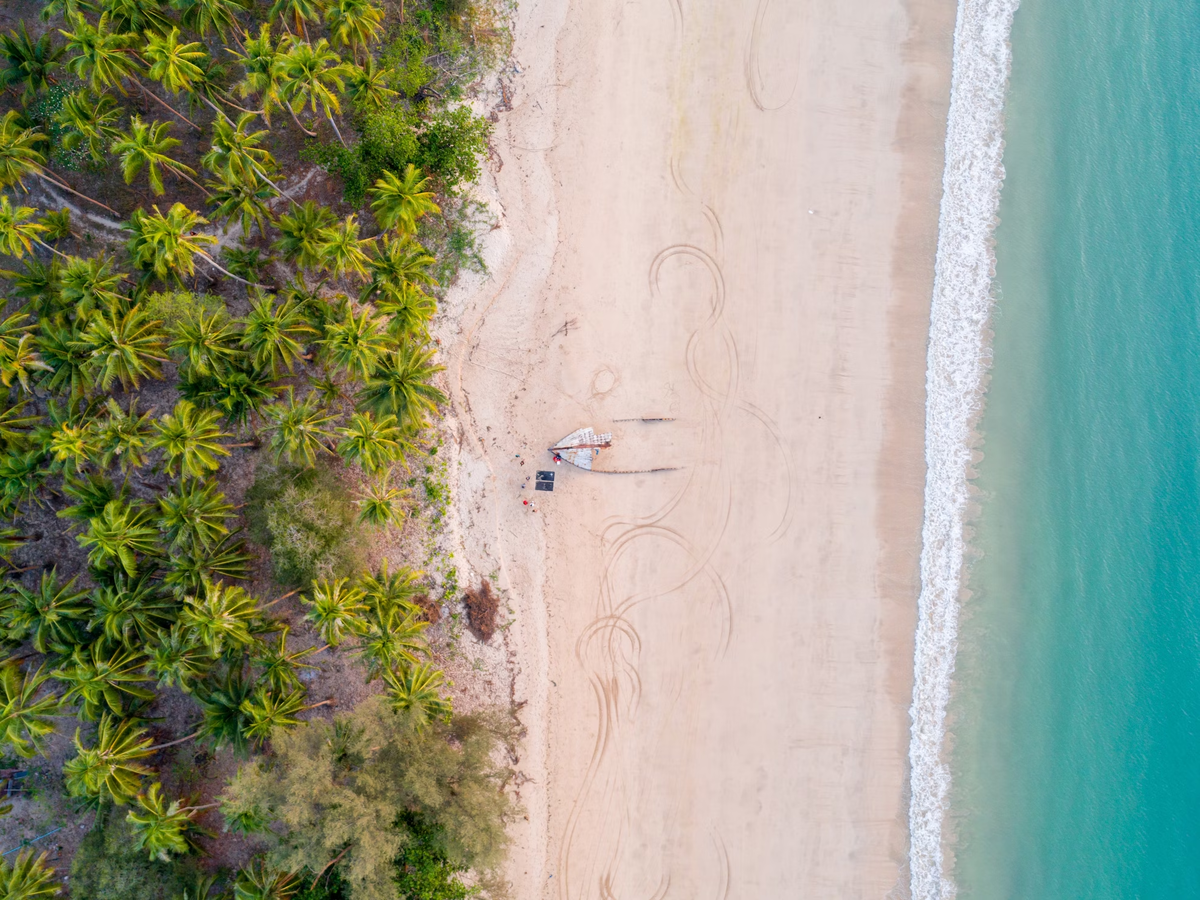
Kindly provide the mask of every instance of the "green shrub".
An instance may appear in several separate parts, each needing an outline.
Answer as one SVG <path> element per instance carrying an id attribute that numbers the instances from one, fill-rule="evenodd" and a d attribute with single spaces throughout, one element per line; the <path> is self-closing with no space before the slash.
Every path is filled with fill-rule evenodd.
<path id="1" fill-rule="evenodd" d="M 409 833 L 411 839 L 403 848 L 396 863 L 397 873 L 396 879 L 399 895 L 402 900 L 465 900 L 479 893 L 479 888 L 472 888 L 463 884 L 459 876 L 467 871 L 465 867 L 453 864 L 447 856 L 442 837 L 443 829 L 429 825 L 420 815 L 406 811 L 401 817 L 401 827 Z"/>
<path id="2" fill-rule="evenodd" d="M 54 83 L 27 106 L 26 113 L 29 122 L 40 130 L 48 139 L 37 148 L 54 164 L 69 170 L 80 170 L 92 163 L 85 147 L 80 146 L 71 151 L 63 145 L 64 130 L 58 119 L 64 100 L 72 92 L 62 85 Z"/>
<path id="3" fill-rule="evenodd" d="M 434 80 L 436 72 L 425 60 L 434 51 L 425 40 L 420 30 L 414 26 L 410 25 L 401 30 L 398 36 L 381 55 L 380 68 L 388 73 L 388 86 L 407 97 L 415 97 Z"/>
<path id="4" fill-rule="evenodd" d="M 372 182 L 385 170 L 399 172 L 416 157 L 419 147 L 417 133 L 418 117 L 400 104 L 362 116 L 361 127 L 362 141 L 359 146 L 360 156 Z"/>
<path id="5" fill-rule="evenodd" d="M 319 875 L 310 869 L 306 869 L 301 872 L 299 880 L 301 888 L 290 900 L 349 900 L 350 896 L 348 886 L 341 876 L 338 867 L 334 868 Z"/>
<path id="6" fill-rule="evenodd" d="M 274 576 L 283 585 L 307 587 L 317 577 L 351 577 L 363 569 L 363 538 L 356 521 L 356 510 L 347 490 L 330 468 L 319 466 L 303 470 L 262 465 L 246 497 L 246 512 L 252 535 L 270 551 Z"/>
<path id="7" fill-rule="evenodd" d="M 187 885 L 190 872 L 189 864 L 181 862 L 164 863 L 150 860 L 147 853 L 134 849 L 132 834 L 125 819 L 125 811 L 108 808 L 98 814 L 96 825 L 84 838 L 72 862 L 70 870 L 70 900 L 178 900 Z"/>
<path id="8" fill-rule="evenodd" d="M 326 171 L 342 178 L 344 198 L 351 206 L 358 207 L 362 205 L 368 188 L 372 183 L 363 161 L 359 145 L 348 148 L 337 142 L 323 142 L 308 139 L 300 152 L 301 159 L 317 164 Z"/>
<path id="9" fill-rule="evenodd" d="M 315 720 L 272 738 L 273 754 L 242 766 L 221 797 L 227 817 L 251 812 L 272 822 L 261 835 L 269 846 L 268 861 L 281 869 L 315 868 L 336 857 L 351 900 L 395 900 L 398 876 L 408 875 L 409 892 L 399 896 L 423 900 L 455 900 L 464 896 L 455 874 L 471 868 L 482 874 L 499 866 L 506 848 L 505 820 L 514 808 L 501 788 L 507 773 L 491 760 L 500 740 L 512 736 L 508 720 L 499 716 L 455 717 L 448 725 L 439 721 L 422 726 L 420 718 L 392 711 L 383 696 L 374 696 L 331 723 Z M 416 893 L 424 885 L 442 893 Z"/>
<path id="10" fill-rule="evenodd" d="M 474 182 L 479 178 L 481 159 L 487 153 L 491 124 L 486 118 L 473 115 L 468 107 L 461 106 L 454 109 L 440 111 L 427 120 L 418 138 L 419 147 L 415 160 L 417 165 L 441 181 L 447 191 L 452 191 L 461 184 Z"/>

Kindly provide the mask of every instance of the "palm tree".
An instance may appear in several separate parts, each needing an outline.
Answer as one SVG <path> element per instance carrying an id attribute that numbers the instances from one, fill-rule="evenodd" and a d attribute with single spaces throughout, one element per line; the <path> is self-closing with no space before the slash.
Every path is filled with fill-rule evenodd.
<path id="1" fill-rule="evenodd" d="M 346 87 L 346 95 L 355 104 L 356 108 L 371 111 L 377 111 L 394 100 L 399 94 L 387 86 L 386 80 L 388 73 L 378 66 L 373 55 L 368 53 L 363 63 L 352 68 L 347 78 Z"/>
<path id="2" fill-rule="evenodd" d="M 390 486 L 387 479 L 383 478 L 368 485 L 357 502 L 360 508 L 357 522 L 379 528 L 392 524 L 398 527 L 403 527 L 403 509 L 401 505 L 410 495 L 409 490 Z"/>
<path id="3" fill-rule="evenodd" d="M 391 284 L 384 284 L 379 293 L 374 295 L 373 302 L 380 313 L 390 316 L 387 329 L 392 337 L 404 343 L 427 343 L 429 339 L 428 325 L 438 310 L 436 301 L 414 284 L 407 283 L 394 288 Z"/>
<path id="4" fill-rule="evenodd" d="M 429 382 L 443 367 L 433 364 L 433 350 L 405 344 L 381 358 L 377 367 L 358 396 L 359 409 L 372 411 L 379 415 L 393 414 L 403 426 L 414 429 L 425 426 L 427 414 L 436 410 L 437 404 L 447 402 L 445 394 Z"/>
<path id="5" fill-rule="evenodd" d="M 156 678 L 158 687 L 162 688 L 176 685 L 187 694 L 191 692 L 193 684 L 206 677 L 214 663 L 214 659 L 200 643 L 194 630 L 176 623 L 168 630 L 160 630 L 155 641 L 150 647 L 149 668 Z"/>
<path id="6" fill-rule="evenodd" d="M 35 858 L 32 850 L 22 850 L 11 864 L 5 859 L 0 859 L 0 896 L 10 900 L 49 900 L 61 893 L 56 870 L 46 865 L 47 854 L 44 852 Z"/>
<path id="7" fill-rule="evenodd" d="M 78 478 L 67 476 L 64 480 L 62 490 L 63 495 L 75 503 L 57 512 L 58 517 L 69 518 L 79 522 L 85 522 L 102 514 L 107 504 L 114 500 L 124 500 L 126 492 L 124 486 L 119 494 L 107 478 L 100 474 L 92 474 Z"/>
<path id="8" fill-rule="evenodd" d="M 129 402 L 127 411 L 122 409 L 113 397 L 106 399 L 107 416 L 97 424 L 96 435 L 99 452 L 99 465 L 106 470 L 116 464 L 125 472 L 145 466 L 148 462 L 149 443 L 153 434 L 153 426 L 150 412 L 138 414 L 138 398 L 134 397 Z"/>
<path id="9" fill-rule="evenodd" d="M 159 34 L 165 33 L 171 22 L 164 14 L 159 0 L 104 0 L 105 9 L 112 15 L 113 27 L 140 35 Z"/>
<path id="10" fill-rule="evenodd" d="M 386 670 L 382 673 L 387 689 L 390 705 L 398 711 L 415 713 L 419 722 L 429 722 L 435 720 L 449 721 L 452 711 L 451 701 L 440 694 L 439 690 L 445 683 L 444 674 L 429 663 L 417 665 L 403 665 L 395 670 Z"/>
<path id="11" fill-rule="evenodd" d="M 171 330 L 171 340 L 167 349 L 182 355 L 187 375 L 211 376 L 232 364 L 241 353 L 237 345 L 242 336 L 239 330 L 224 309 L 206 310 L 202 308 L 191 312 Z"/>
<path id="12" fill-rule="evenodd" d="M 91 644 L 89 648 L 77 647 L 65 665 L 53 671 L 54 676 L 68 687 L 63 699 L 65 704 L 78 699 L 81 703 L 80 716 L 93 720 L 101 717 L 106 708 L 116 715 L 123 715 L 125 698 L 147 701 L 154 699 L 154 692 L 142 686 L 149 679 L 143 672 L 146 660 L 137 650 L 121 647 L 110 649 L 103 640 Z"/>
<path id="13" fill-rule="evenodd" d="M 261 234 L 265 234 L 272 217 L 268 202 L 279 194 L 269 183 L 256 177 L 241 179 L 222 176 L 220 181 L 207 181 L 210 192 L 209 202 L 213 205 L 212 215 L 215 220 L 222 223 L 222 233 L 228 233 L 230 223 L 235 219 L 239 219 L 243 235 L 247 240 L 251 234 L 253 226 L 257 224 Z"/>
<path id="14" fill-rule="evenodd" d="M 15 110 L 8 110 L 0 120 L 0 187 L 11 187 L 14 183 L 24 187 L 23 178 L 29 175 L 34 175 L 51 184 L 102 208 L 115 213 L 110 207 L 76 191 L 44 167 L 45 158 L 36 148 L 36 144 L 48 140 L 44 134 L 25 126 Z"/>
<path id="15" fill-rule="evenodd" d="M 172 555 L 169 560 L 169 569 L 163 581 L 178 594 L 202 591 L 205 579 L 217 579 L 244 580 L 249 577 L 250 555 L 245 552 L 243 542 L 230 535 L 211 548 L 198 548 L 186 547 Z"/>
<path id="16" fill-rule="evenodd" d="M 125 389 L 139 386 L 143 378 L 162 378 L 158 364 L 169 361 L 164 355 L 164 335 L 160 327 L 161 323 L 153 319 L 137 305 L 123 310 L 120 304 L 115 304 L 108 309 L 100 311 L 91 317 L 77 344 L 78 348 L 88 354 L 92 375 L 104 390 L 109 390 L 114 381 L 119 381 Z"/>
<path id="17" fill-rule="evenodd" d="M 260 614 L 255 598 L 240 587 L 211 582 L 204 579 L 202 595 L 188 595 L 179 616 L 181 626 L 193 629 L 199 641 L 213 657 L 219 656 L 228 649 L 250 646 L 254 642 L 253 632 Z"/>
<path id="18" fill-rule="evenodd" d="M 58 242 L 74 235 L 71 226 L 71 210 L 67 206 L 57 211 L 51 210 L 44 211 L 41 220 L 46 229 L 45 234 L 47 240 Z"/>
<path id="19" fill-rule="evenodd" d="M 54 45 L 52 34 L 43 34 L 35 43 L 29 36 L 25 23 L 20 21 L 17 30 L 0 36 L 0 56 L 7 65 L 0 73 L 0 84 L 5 88 L 23 84 L 22 104 L 27 105 L 39 91 L 47 89 L 54 81 L 51 73 L 61 65 L 60 60 L 64 53 L 64 47 Z"/>
<path id="20" fill-rule="evenodd" d="M 336 646 L 350 636 L 364 633 L 367 623 L 363 617 L 368 608 L 363 601 L 364 595 L 359 587 L 351 585 L 347 577 L 331 580 L 322 579 L 313 582 L 312 600 L 301 594 L 301 601 L 312 607 L 304 617 L 314 625 L 327 645 Z"/>
<path id="21" fill-rule="evenodd" d="M 326 11 L 326 24 L 335 43 L 340 46 L 349 46 L 357 61 L 359 46 L 371 44 L 378 36 L 384 16 L 383 10 L 375 6 L 368 0 L 332 0 Z"/>
<path id="22" fill-rule="evenodd" d="M 77 472 L 94 460 L 99 450 L 99 444 L 92 423 L 76 422 L 62 422 L 52 432 L 46 447 L 51 456 L 64 472 Z"/>
<path id="23" fill-rule="evenodd" d="M 372 189 L 372 211 L 381 228 L 394 229 L 405 235 L 415 235 L 417 228 L 417 221 L 428 213 L 440 213 L 440 208 L 434 201 L 435 193 L 428 189 L 429 180 L 410 162 L 401 176 L 389 171 L 385 172 Z"/>
<path id="24" fill-rule="evenodd" d="M 214 545 L 230 532 L 227 523 L 234 515 L 234 508 L 213 482 L 204 482 L 194 479 L 183 479 L 159 500 L 160 516 L 159 520 L 167 546 L 171 548 L 182 546 L 208 547 Z"/>
<path id="25" fill-rule="evenodd" d="M 37 653 L 68 653 L 81 642 L 83 621 L 88 615 L 87 590 L 75 590 L 77 577 L 61 584 L 55 567 L 43 572 L 36 589 L 30 589 L 18 582 L 9 587 L 0 616 L 8 639 L 16 641 L 30 640 Z"/>
<path id="26" fill-rule="evenodd" d="M 52 719 L 61 715 L 62 705 L 58 697 L 48 693 L 38 696 L 50 676 L 39 667 L 36 671 L 22 674 L 15 662 L 7 661 L 0 664 L 0 745 L 21 757 L 28 758 L 43 752 L 45 737 L 55 731 Z"/>
<path id="27" fill-rule="evenodd" d="M 228 667 L 222 681 L 215 684 L 209 683 L 197 689 L 196 696 L 202 708 L 203 716 L 199 732 L 201 739 L 208 741 L 218 750 L 229 745 L 236 753 L 244 753 L 248 746 L 246 731 L 249 724 L 248 717 L 242 708 L 246 700 L 250 698 L 254 690 L 254 683 L 243 676 L 241 663 Z"/>
<path id="28" fill-rule="evenodd" d="M 295 874 L 283 872 L 269 867 L 263 860 L 259 860 L 239 871 L 234 886 L 233 900 L 290 900 L 299 889 L 300 885 Z"/>
<path id="29" fill-rule="evenodd" d="M 252 657 L 253 662 L 263 669 L 260 680 L 265 680 L 272 690 L 280 693 L 302 686 L 296 671 L 303 668 L 315 669 L 315 667 L 302 662 L 304 658 L 316 652 L 317 648 L 310 647 L 290 652 L 287 647 L 287 640 L 291 628 L 285 624 L 280 628 L 274 643 L 262 642 L 255 647 Z"/>
<path id="30" fill-rule="evenodd" d="M 219 412 L 211 410 L 200 410 L 187 400 L 180 400 L 175 407 L 173 413 L 165 415 L 156 425 L 158 434 L 152 442 L 152 447 L 162 449 L 164 454 L 164 466 L 169 475 L 174 475 L 178 472 L 199 478 L 219 468 L 218 457 L 230 455 L 230 451 L 218 441 L 229 436 L 218 427 Z"/>
<path id="31" fill-rule="evenodd" d="M 252 281 L 257 281 L 263 268 L 271 261 L 270 257 L 264 256 L 263 251 L 255 247 L 248 247 L 244 245 L 236 247 L 227 246 L 222 249 L 222 256 L 231 271 L 243 278 Z"/>
<path id="32" fill-rule="evenodd" d="M 261 415 L 267 405 L 273 402 L 281 389 L 267 373 L 255 368 L 245 359 L 240 359 L 223 368 L 211 377 L 188 380 L 181 383 L 180 389 L 185 398 L 206 407 L 215 407 L 221 411 L 227 424 L 237 427 L 243 427 L 255 417 Z"/>
<path id="33" fill-rule="evenodd" d="M 237 14 L 249 9 L 250 5 L 246 0 L 172 0 L 171 6 L 182 12 L 181 23 L 187 28 L 206 38 L 210 28 L 216 32 L 223 42 L 227 31 L 233 31 L 235 35 L 238 27 Z"/>
<path id="34" fill-rule="evenodd" d="M 437 284 L 428 270 L 436 261 L 425 249 L 408 234 L 402 234 L 397 237 L 386 237 L 369 263 L 371 277 L 363 296 L 375 293 L 386 295 L 398 292 L 409 286 L 425 286 Z"/>
<path id="35" fill-rule="evenodd" d="M 274 245 L 282 254 L 285 260 L 302 268 L 316 268 L 324 263 L 323 249 L 332 231 L 332 225 L 338 220 L 330 210 L 310 200 L 293 206 L 291 212 L 280 216 L 278 225 L 281 235 Z"/>
<path id="36" fill-rule="evenodd" d="M 12 279 L 13 293 L 17 298 L 28 302 L 31 310 L 44 319 L 65 311 L 58 295 L 60 285 L 61 265 L 57 259 L 51 259 L 44 263 L 35 256 L 23 260 L 22 269 L 7 276 Z"/>
<path id="37" fill-rule="evenodd" d="M 84 89 L 65 96 L 56 120 L 63 132 L 62 142 L 65 149 L 72 150 L 84 145 L 93 162 L 99 163 L 103 160 L 108 147 L 121 133 L 117 125 L 124 112 L 108 93 L 97 93 Z"/>
<path id="38" fill-rule="evenodd" d="M 319 404 L 319 398 L 312 392 L 308 393 L 302 401 L 297 401 L 292 385 L 287 387 L 287 400 L 269 407 L 266 412 L 267 423 L 266 430 L 270 437 L 270 447 L 279 460 L 285 459 L 290 463 L 299 462 L 308 467 L 314 466 L 318 451 L 331 452 L 326 442 L 333 438 L 333 433 L 325 427 L 337 417 L 323 411 Z"/>
<path id="39" fill-rule="evenodd" d="M 161 168 L 185 179 L 202 190 L 201 186 L 190 177 L 196 171 L 166 155 L 168 151 L 181 144 L 180 140 L 168 136 L 170 122 L 143 123 L 140 116 L 134 115 L 130 122 L 131 131 L 112 143 L 112 152 L 119 155 L 125 182 L 129 185 L 145 166 L 152 191 L 157 195 L 162 195 L 165 190 L 160 172 Z"/>
<path id="40" fill-rule="evenodd" d="M 333 700 L 326 700 L 316 704 L 306 705 L 304 691 L 300 689 L 281 691 L 260 687 L 242 705 L 242 711 L 247 718 L 246 737 L 263 744 L 277 728 L 289 729 L 302 723 L 297 717 L 302 712 L 334 702 Z"/>
<path id="41" fill-rule="evenodd" d="M 274 295 L 260 294 L 252 299 L 250 313 L 242 320 L 243 326 L 242 344 L 250 353 L 255 365 L 276 376 L 285 366 L 288 372 L 293 371 L 294 362 L 305 358 L 303 340 L 309 335 L 315 334 L 316 330 L 308 323 L 303 306 L 292 297 L 286 298 L 283 303 L 276 305 Z"/>
<path id="42" fill-rule="evenodd" d="M 30 378 L 35 371 L 51 371 L 51 366 L 44 361 L 38 350 L 37 339 L 31 334 L 25 333 L 15 339 L 15 343 L 0 345 L 0 384 L 10 388 L 15 381 L 25 393 L 32 393 Z"/>
<path id="43" fill-rule="evenodd" d="M 205 833 L 195 824 L 195 818 L 202 809 L 216 807 L 216 803 L 200 807 L 183 807 L 177 799 L 168 804 L 161 795 L 161 783 L 153 782 L 148 791 L 137 796 L 138 809 L 129 811 L 126 817 L 131 826 L 131 831 L 136 849 L 148 852 L 150 859 L 166 863 L 171 861 L 171 854 L 181 855 L 200 849 L 196 841 L 197 835 Z"/>
<path id="44" fill-rule="evenodd" d="M 92 594 L 92 628 L 101 631 L 107 639 L 130 648 L 145 647 L 160 633 L 172 624 L 176 610 L 175 603 L 163 594 L 147 572 L 131 579 L 118 572 L 112 583 L 100 586 Z"/>
<path id="45" fill-rule="evenodd" d="M 326 360 L 344 370 L 353 379 L 366 379 L 374 372 L 391 344 L 384 329 L 384 323 L 374 315 L 371 307 L 365 306 L 357 315 L 347 299 L 340 305 L 338 319 L 326 325 L 325 336 L 321 342 Z"/>
<path id="46" fill-rule="evenodd" d="M 0 409 L 0 445 L 6 449 L 25 446 L 29 435 L 28 430 L 41 421 L 41 416 L 27 414 L 26 409 L 29 404 L 30 400 L 23 400 L 15 404 Z"/>
<path id="47" fill-rule="evenodd" d="M 365 574 L 360 579 L 359 584 L 378 621 L 387 612 L 394 609 L 404 612 L 414 612 L 418 609 L 409 601 L 421 591 L 421 580 L 424 576 L 424 572 L 416 571 L 407 566 L 402 566 L 394 572 L 390 571 L 388 562 L 385 558 L 378 575 Z"/>
<path id="48" fill-rule="evenodd" d="M 47 458 L 41 449 L 35 448 L 24 453 L 12 451 L 0 457 L 0 518 L 13 518 L 22 507 L 32 504 L 40 504 L 40 494 L 50 473 L 45 464 Z"/>
<path id="49" fill-rule="evenodd" d="M 306 133 L 295 114 L 293 104 L 298 102 L 300 110 L 308 105 L 313 113 L 317 113 L 319 107 L 330 123 L 340 142 L 346 144 L 333 118 L 333 113 L 340 113 L 339 94 L 344 90 L 346 78 L 352 71 L 330 47 L 326 38 L 321 38 L 314 44 L 292 38 L 278 58 L 280 94 L 296 122 Z M 294 7 L 309 0 L 276 0 Z"/>
<path id="50" fill-rule="evenodd" d="M 224 269 L 202 249 L 202 245 L 211 245 L 218 242 L 214 236 L 195 232 L 196 228 L 209 221 L 180 203 L 174 203 L 165 216 L 155 205 L 153 214 L 147 214 L 141 209 L 135 210 L 128 224 L 123 226 L 132 234 L 128 246 L 136 266 L 153 272 L 157 277 L 164 279 L 171 276 L 178 280 L 180 275 L 194 275 L 194 257 L 198 255 L 219 271 L 242 283 L 249 283 Z"/>
<path id="51" fill-rule="evenodd" d="M 51 372 L 41 386 L 54 393 L 65 392 L 69 400 L 73 401 L 83 397 L 94 385 L 93 370 L 91 364 L 90 352 L 81 347 L 78 332 L 65 325 L 57 325 L 51 320 L 43 319 L 39 324 L 41 331 L 38 341 L 39 351 L 43 360 L 50 368 Z"/>
<path id="52" fill-rule="evenodd" d="M 306 40 L 308 36 L 306 26 L 308 21 L 317 21 L 325 5 L 326 0 L 275 0 L 267 16 L 268 20 L 273 19 L 278 16 L 285 29 L 288 29 L 287 17 L 291 17 L 295 26 L 295 32 L 303 34 Z"/>
<path id="53" fill-rule="evenodd" d="M 145 45 L 140 54 L 149 65 L 147 72 L 149 77 L 161 83 L 170 94 L 177 94 L 181 91 L 192 91 L 195 82 L 203 77 L 208 55 L 201 42 L 180 43 L 180 30 L 175 26 L 165 35 L 149 34 Z"/>
<path id="54" fill-rule="evenodd" d="M 119 292 L 120 285 L 125 279 L 125 275 L 115 269 L 113 259 L 102 254 L 88 258 L 68 257 L 60 272 L 60 291 L 63 304 L 76 312 L 79 318 L 86 319 L 94 309 L 113 308 L 129 301 Z"/>
<path id="55" fill-rule="evenodd" d="M 415 448 L 405 438 L 394 415 L 388 414 L 377 419 L 369 412 L 353 414 L 346 426 L 337 430 L 342 437 L 336 451 L 349 463 L 358 463 L 367 473 L 376 474 L 385 469 L 392 463 L 403 458 L 406 453 L 415 452 Z"/>
<path id="56" fill-rule="evenodd" d="M 111 85 L 125 94 L 123 81 L 137 74 L 136 59 L 132 52 L 138 41 L 137 34 L 117 32 L 111 28 L 111 15 L 105 11 L 94 26 L 81 15 L 72 16 L 70 21 L 73 31 L 59 31 L 67 39 L 66 52 L 73 54 L 66 64 L 68 70 L 79 79 L 87 83 L 92 90 L 98 92 Z"/>
<path id="57" fill-rule="evenodd" d="M 238 93 L 243 99 L 253 94 L 258 95 L 263 108 L 262 114 L 268 125 L 271 108 L 283 104 L 279 91 L 279 52 L 272 42 L 269 23 L 262 23 L 256 38 L 243 31 L 244 48 L 242 53 L 230 50 L 243 68 L 243 77 L 236 87 Z"/>
<path id="58" fill-rule="evenodd" d="M 32 251 L 32 245 L 36 243 L 55 253 L 59 252 L 42 241 L 37 236 L 45 232 L 47 226 L 32 219 L 38 214 L 34 207 L 12 206 L 7 195 L 0 197 L 0 252 L 19 259 Z"/>
<path id="59" fill-rule="evenodd" d="M 401 665 L 416 665 L 420 656 L 428 655 L 428 646 L 422 634 L 429 624 L 419 619 L 412 610 L 401 613 L 398 608 L 393 608 L 372 624 L 360 643 L 358 650 L 366 659 L 368 668 L 367 681 L 372 681 L 385 672 L 389 672 Z"/>
<path id="60" fill-rule="evenodd" d="M 369 258 L 365 250 L 373 246 L 373 239 L 359 239 L 359 227 L 356 214 L 351 214 L 341 223 L 327 232 L 321 251 L 324 265 L 336 278 L 351 272 L 363 277 L 366 276 Z"/>
<path id="61" fill-rule="evenodd" d="M 84 12 L 97 12 L 95 5 L 89 0 L 43 0 L 43 6 L 39 16 L 43 22 L 47 22 L 55 15 L 61 13 L 67 19 L 80 15 Z"/>
<path id="62" fill-rule="evenodd" d="M 214 121 L 211 147 L 202 159 L 202 164 L 217 177 L 238 181 L 252 181 L 264 180 L 282 194 L 282 189 L 270 179 L 269 175 L 277 169 L 277 165 L 270 151 L 260 146 L 268 134 L 267 130 L 250 131 L 256 115 L 244 112 L 235 124 L 222 115 Z"/>
<path id="63" fill-rule="evenodd" d="M 153 526 L 153 514 L 149 508 L 140 504 L 127 504 L 119 500 L 114 500 L 107 503 L 100 516 L 90 520 L 88 530 L 77 538 L 82 547 L 89 548 L 88 560 L 91 565 L 101 567 L 117 562 L 131 578 L 137 573 L 137 555 L 152 556 L 158 553 L 158 531 Z"/>
<path id="64" fill-rule="evenodd" d="M 76 756 L 66 762 L 63 767 L 64 781 L 69 795 L 86 799 L 97 806 L 106 801 L 124 805 L 134 798 L 140 790 L 142 776 L 153 775 L 153 770 L 139 762 L 153 754 L 152 740 L 145 736 L 145 729 L 138 728 L 132 720 L 117 720 L 106 714 L 100 718 L 95 746 L 88 748 L 83 746 L 79 728 L 75 734 Z"/>

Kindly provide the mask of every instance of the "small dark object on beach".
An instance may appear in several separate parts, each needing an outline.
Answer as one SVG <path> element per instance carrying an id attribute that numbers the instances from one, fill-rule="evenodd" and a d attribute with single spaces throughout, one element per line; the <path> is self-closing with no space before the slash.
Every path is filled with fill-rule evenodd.
<path id="1" fill-rule="evenodd" d="M 486 644 L 494 636 L 499 599 L 493 591 L 490 583 L 487 579 L 483 579 L 478 589 L 467 589 L 464 599 L 467 607 L 468 622 L 473 632 Z"/>

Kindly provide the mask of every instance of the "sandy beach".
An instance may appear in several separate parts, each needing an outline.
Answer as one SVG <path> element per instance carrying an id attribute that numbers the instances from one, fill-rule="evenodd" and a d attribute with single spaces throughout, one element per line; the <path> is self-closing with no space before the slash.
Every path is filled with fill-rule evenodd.
<path id="1" fill-rule="evenodd" d="M 941 181 L 954 9 L 953 2 L 726 0 L 570 4 L 564 0 L 521 0 L 516 15 L 510 111 L 496 127 L 491 203 L 498 225 L 485 239 L 488 275 L 460 284 L 451 299 L 462 330 L 444 348 L 461 448 L 456 502 L 471 569 L 496 576 L 508 603 L 507 647 L 526 736 L 517 770 L 525 816 L 513 830 L 512 897 L 627 900 L 907 896 L 906 774 L 923 479 L 924 363 Z M 674 469 L 650 474 L 591 474 L 553 463 L 545 447 L 586 424 L 614 434 L 614 447 L 597 460 L 602 470 Z M 556 469 L 554 493 L 532 491 L 537 469 Z"/>

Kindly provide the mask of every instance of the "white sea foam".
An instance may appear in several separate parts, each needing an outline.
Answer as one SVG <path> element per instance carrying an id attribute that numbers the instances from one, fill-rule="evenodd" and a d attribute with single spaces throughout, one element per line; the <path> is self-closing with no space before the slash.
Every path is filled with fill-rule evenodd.
<path id="1" fill-rule="evenodd" d="M 927 369 L 925 521 L 923 526 L 922 577 L 916 645 L 911 743 L 910 867 L 912 900 L 951 900 L 956 890 L 944 863 L 942 836 L 951 776 L 944 755 L 945 723 L 956 652 L 960 592 L 962 584 L 973 430 L 981 404 L 983 379 L 988 363 L 987 329 L 991 310 L 994 261 L 992 239 L 1002 182 L 1003 111 L 1010 65 L 1009 34 L 1019 0 L 959 0 L 955 44 Z"/>

